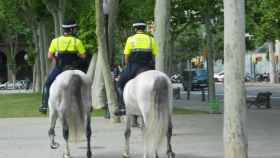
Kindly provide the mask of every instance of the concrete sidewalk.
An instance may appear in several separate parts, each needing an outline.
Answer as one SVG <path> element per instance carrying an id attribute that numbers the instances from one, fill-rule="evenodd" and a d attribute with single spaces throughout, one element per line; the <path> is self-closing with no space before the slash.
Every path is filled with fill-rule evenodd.
<path id="1" fill-rule="evenodd" d="M 56 129 L 57 139 L 61 146 L 58 150 L 53 150 L 49 149 L 48 130 L 49 123 L 47 118 L 19 118 L 11 119 L 0 119 L 0 158 L 58 158 L 62 156 L 63 148 L 62 130 L 59 121 Z M 211 114 L 209 115 L 176 115 L 173 120 L 174 126 L 173 147 L 177 158 L 223 158 L 223 115 L 219 114 L 217 115 Z M 280 128 L 279 124 L 280 120 L 280 110 L 275 109 L 265 110 L 249 110 L 248 117 L 249 147 L 249 158 L 280 158 L 280 136 L 279 138 Z M 121 158 L 124 144 L 124 138 L 123 134 L 124 128 L 124 123 L 120 124 L 113 124 L 102 118 L 94 118 L 92 127 L 94 132 L 92 142 L 94 143 L 93 148 L 93 157 L 104 158 Z M 137 127 L 132 130 L 131 145 L 131 157 L 136 158 L 141 158 L 142 154 L 143 144 L 141 132 Z M 73 158 L 85 158 L 86 147 L 85 143 L 71 146 Z M 164 152 L 160 152 L 163 158 Z"/>

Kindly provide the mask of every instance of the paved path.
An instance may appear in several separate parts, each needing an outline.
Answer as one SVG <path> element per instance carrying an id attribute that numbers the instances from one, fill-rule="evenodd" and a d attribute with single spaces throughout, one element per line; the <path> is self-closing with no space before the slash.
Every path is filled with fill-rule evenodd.
<path id="1" fill-rule="evenodd" d="M 174 118 L 174 132 L 173 143 L 177 158 L 223 158 L 223 142 L 222 137 L 223 119 L 223 115 L 176 115 Z M 62 155 L 62 148 L 55 150 L 50 150 L 49 145 L 47 133 L 48 127 L 48 122 L 47 118 L 20 118 L 14 119 L 11 118 L 7 119 L 0 119 L 0 158 L 60 158 Z M 279 124 L 280 120 L 280 110 L 276 109 L 264 110 L 259 110 L 253 109 L 248 112 L 249 118 L 248 123 L 249 131 L 249 158 L 280 158 L 280 128 Z M 124 124 L 113 124 L 102 118 L 94 118 L 93 121 L 94 136 L 92 142 L 94 142 L 93 150 L 95 158 L 120 158 L 123 150 L 124 141 L 123 136 Z M 136 128 L 132 130 L 131 150 L 133 158 L 142 158 L 142 137 L 139 129 Z M 85 158 L 85 144 L 79 144 L 71 147 L 73 158 Z M 61 129 L 60 125 L 56 128 L 58 141 L 63 146 L 63 140 L 61 134 Z"/>

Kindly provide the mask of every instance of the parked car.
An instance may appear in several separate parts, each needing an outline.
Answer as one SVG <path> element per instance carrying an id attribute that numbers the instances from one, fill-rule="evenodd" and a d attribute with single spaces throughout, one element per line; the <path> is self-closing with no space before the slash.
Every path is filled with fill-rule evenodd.
<path id="1" fill-rule="evenodd" d="M 216 73 L 214 75 L 214 80 L 217 82 L 223 82 L 224 80 L 224 71 L 220 71 L 222 72 Z"/>
<path id="2" fill-rule="evenodd" d="M 15 85 L 12 81 L 8 81 L 0 85 L 0 89 L 4 90 L 5 88 L 6 90 L 13 89 L 22 89 L 26 87 L 25 84 L 24 80 L 17 80 L 16 82 L 15 80 Z"/>
<path id="3" fill-rule="evenodd" d="M 208 87 L 208 74 L 207 70 L 203 69 L 199 69 L 197 70 L 192 70 L 191 73 L 191 90 L 206 88 Z M 188 84 L 188 73 L 189 72 L 185 71 L 183 73 L 183 84 L 184 90 L 187 90 Z"/>
<path id="4" fill-rule="evenodd" d="M 2 84 L 0 84 L 0 90 L 2 90 L 6 89 L 6 84 L 4 83 Z"/>

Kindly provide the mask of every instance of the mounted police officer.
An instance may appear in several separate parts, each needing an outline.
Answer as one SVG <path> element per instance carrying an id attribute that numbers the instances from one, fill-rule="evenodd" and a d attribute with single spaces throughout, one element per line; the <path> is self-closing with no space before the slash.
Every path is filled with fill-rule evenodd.
<path id="1" fill-rule="evenodd" d="M 42 100 L 42 104 L 39 108 L 39 112 L 45 113 L 47 112 L 48 106 L 49 90 L 52 83 L 58 75 L 62 72 L 67 69 L 79 69 L 80 63 L 86 58 L 85 49 L 82 43 L 78 38 L 74 37 L 76 30 L 77 25 L 74 20 L 68 20 L 62 25 L 63 31 L 63 35 L 52 40 L 51 44 L 50 45 L 48 54 L 48 58 L 55 61 L 55 66 L 51 73 L 49 75 L 44 86 Z"/>
<path id="2" fill-rule="evenodd" d="M 120 76 L 120 78 L 118 82 L 118 88 L 117 88 L 119 95 L 120 99 L 120 103 L 118 108 L 115 112 L 115 115 L 124 115 L 125 113 L 125 107 L 123 101 L 123 90 L 125 85 L 129 80 L 133 78 L 139 73 L 147 70 L 154 69 L 154 58 L 157 52 L 156 48 L 156 44 L 154 38 L 150 35 L 145 32 L 146 28 L 146 23 L 142 20 L 140 20 L 133 24 L 133 26 L 135 29 L 136 33 L 128 38 L 126 42 L 124 53 L 124 61 L 126 66 Z"/>

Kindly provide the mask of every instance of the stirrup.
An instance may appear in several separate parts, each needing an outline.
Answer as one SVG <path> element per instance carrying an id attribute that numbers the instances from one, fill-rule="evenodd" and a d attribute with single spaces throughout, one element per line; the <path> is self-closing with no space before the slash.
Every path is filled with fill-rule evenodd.
<path id="1" fill-rule="evenodd" d="M 42 106 L 39 107 L 38 111 L 44 114 L 46 114 L 48 110 L 48 108 L 42 105 Z"/>
<path id="2" fill-rule="evenodd" d="M 126 114 L 126 113 L 125 109 L 118 109 L 113 113 L 117 116 L 121 116 Z"/>

